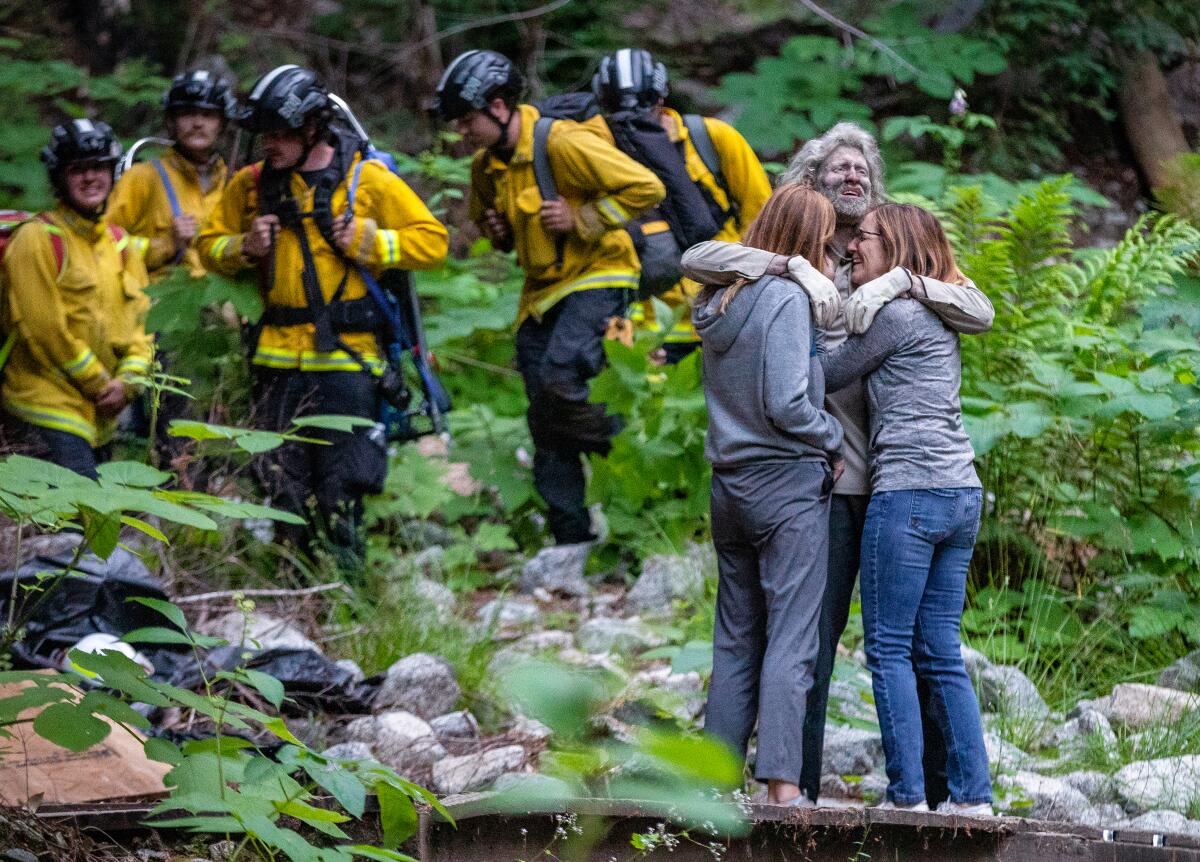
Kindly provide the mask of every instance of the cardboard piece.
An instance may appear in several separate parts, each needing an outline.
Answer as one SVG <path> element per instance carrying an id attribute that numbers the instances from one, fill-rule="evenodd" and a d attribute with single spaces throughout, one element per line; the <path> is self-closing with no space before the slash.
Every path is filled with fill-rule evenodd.
<path id="1" fill-rule="evenodd" d="M 13 738 L 0 739 L 0 805 L 13 806 L 24 804 L 29 798 L 42 794 L 42 802 L 69 804 L 165 794 L 163 778 L 170 769 L 169 765 L 148 760 L 143 751 L 143 740 L 102 717 L 114 728 L 103 741 L 83 752 L 75 753 L 43 739 L 34 732 L 30 722 L 7 727 Z M 0 684 L 0 698 L 10 697 L 30 683 Z M 37 710 L 30 710 L 21 717 L 32 717 Z"/>

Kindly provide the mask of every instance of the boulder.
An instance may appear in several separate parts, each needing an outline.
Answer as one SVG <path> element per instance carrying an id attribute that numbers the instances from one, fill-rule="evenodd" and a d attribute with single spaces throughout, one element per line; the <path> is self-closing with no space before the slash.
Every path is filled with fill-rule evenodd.
<path id="1" fill-rule="evenodd" d="M 446 757 L 447 753 L 438 741 L 430 725 L 418 716 L 404 711 L 393 711 L 374 716 L 359 718 L 347 724 L 346 733 L 349 741 L 366 743 L 370 746 L 376 758 L 383 763 L 399 770 L 410 767 L 428 766 Z"/>
<path id="2" fill-rule="evenodd" d="M 335 666 L 349 673 L 354 682 L 361 682 L 365 679 L 365 675 L 358 663 L 351 659 L 340 659 L 335 662 Z"/>
<path id="3" fill-rule="evenodd" d="M 1193 836 L 1200 836 L 1200 822 L 1188 819 L 1184 814 L 1170 810 L 1154 810 L 1130 819 L 1124 828 L 1160 834 L 1179 834 Z"/>
<path id="4" fill-rule="evenodd" d="M 436 717 L 429 722 L 434 734 L 440 739 L 474 739 L 479 737 L 479 726 L 477 721 L 469 710 L 461 710 Z"/>
<path id="5" fill-rule="evenodd" d="M 575 643 L 574 635 L 569 632 L 558 630 L 545 630 L 530 633 L 516 641 L 510 648 L 518 652 L 529 654 L 536 654 L 573 648 Z"/>
<path id="6" fill-rule="evenodd" d="M 873 701 L 869 699 L 871 688 L 868 675 L 866 681 L 857 686 L 849 681 L 836 679 L 831 681 L 829 691 L 829 701 L 828 710 L 831 717 L 859 720 L 877 725 L 878 720 Z"/>
<path id="7" fill-rule="evenodd" d="M 1095 806 L 1099 819 L 1095 825 L 1100 827 L 1115 828 L 1123 828 L 1127 825 L 1128 821 L 1125 811 L 1119 804 L 1111 803 L 1102 803 Z"/>
<path id="8" fill-rule="evenodd" d="M 1078 710 L 1076 715 L 1061 724 L 1051 725 L 1041 740 L 1042 746 L 1064 749 L 1068 751 L 1077 749 L 1083 746 L 1089 737 L 1098 737 L 1098 741 L 1110 752 L 1116 754 L 1117 738 L 1107 718 L 1098 710 L 1086 706 Z"/>
<path id="9" fill-rule="evenodd" d="M 1200 754 L 1132 762 L 1121 769 L 1113 776 L 1117 790 L 1122 799 L 1143 811 L 1158 809 L 1185 811 L 1200 795 Z"/>
<path id="10" fill-rule="evenodd" d="M 1090 824 L 1098 822 L 1099 814 L 1081 792 L 1060 779 L 1024 771 L 1013 776 L 999 775 L 995 783 L 1006 791 L 1006 800 L 998 806 L 1017 814 L 1035 819 L 1061 822 Z"/>
<path id="11" fill-rule="evenodd" d="M 634 675 L 630 682 L 637 689 L 652 695 L 660 707 L 665 709 L 683 721 L 693 721 L 703 709 L 706 701 L 703 679 L 698 672 L 674 673 L 670 667 L 664 666 L 642 671 Z"/>
<path id="12" fill-rule="evenodd" d="M 202 633 L 221 638 L 234 646 L 245 646 L 265 650 L 278 648 L 289 649 L 308 649 L 321 654 L 321 648 L 298 628 L 287 621 L 257 612 L 244 613 L 240 611 L 232 611 L 215 618 L 199 628 Z"/>
<path id="13" fill-rule="evenodd" d="M 861 776 L 869 774 L 883 764 L 884 756 L 882 742 L 878 733 L 838 724 L 826 724 L 825 735 L 822 756 L 822 772 L 840 776 L 851 775 Z"/>
<path id="14" fill-rule="evenodd" d="M 478 753 L 455 757 L 448 757 L 436 763 L 433 768 L 433 785 L 438 793 L 445 796 L 481 789 L 488 786 L 503 774 L 517 769 L 524 763 L 526 756 L 525 749 L 517 744 Z"/>
<path id="15" fill-rule="evenodd" d="M 552 729 L 539 721 L 525 716 L 518 716 L 507 733 L 514 736 L 536 742 L 540 742 L 549 738 L 553 733 Z"/>
<path id="16" fill-rule="evenodd" d="M 1000 735 L 989 729 L 984 731 L 984 742 L 989 763 L 997 770 L 1001 772 L 1016 772 L 1030 769 L 1035 759 L 1014 744 L 1003 739 Z"/>
<path id="17" fill-rule="evenodd" d="M 1110 694 L 1090 702 L 1091 706 L 1105 716 L 1110 722 L 1119 723 L 1131 728 L 1142 728 L 1151 725 L 1175 722 L 1186 713 L 1200 708 L 1200 695 L 1192 694 L 1165 687 L 1145 684 L 1124 683 L 1116 685 Z"/>
<path id="18" fill-rule="evenodd" d="M 369 743 L 364 741 L 349 741 L 332 746 L 322 752 L 322 756 L 331 758 L 355 760 L 373 760 L 374 757 Z"/>
<path id="19" fill-rule="evenodd" d="M 706 571 L 715 571 L 715 553 L 710 545 L 691 544 L 685 555 L 657 555 L 649 557 L 644 561 L 641 574 L 626 596 L 627 607 L 637 613 L 658 613 L 669 612 L 676 600 L 686 599 L 702 594 Z"/>
<path id="20" fill-rule="evenodd" d="M 528 601 L 516 599 L 496 599 L 485 604 L 477 613 L 477 617 L 483 624 L 502 628 L 526 625 L 535 622 L 541 617 L 542 613 L 538 606 Z"/>
<path id="21" fill-rule="evenodd" d="M 418 577 L 412 583 L 413 591 L 419 599 L 423 600 L 436 609 L 439 621 L 448 622 L 453 616 L 458 599 L 452 589 L 443 584 L 428 578 Z"/>
<path id="22" fill-rule="evenodd" d="M 991 661 L 982 652 L 964 644 L 960 644 L 960 651 L 968 674 L 973 678 L 978 677 L 984 669 L 992 666 Z"/>
<path id="23" fill-rule="evenodd" d="M 1177 660 L 1162 671 L 1157 681 L 1159 686 L 1189 692 L 1200 692 L 1200 649 Z"/>
<path id="24" fill-rule="evenodd" d="M 1049 708 L 1035 686 L 1021 670 L 1014 666 L 989 664 L 979 668 L 974 678 L 979 688 L 981 709 L 1006 715 L 1027 718 L 1043 718 L 1049 714 Z"/>
<path id="25" fill-rule="evenodd" d="M 631 652 L 640 652 L 663 643 L 662 639 L 637 618 L 624 619 L 607 617 L 596 617 L 581 625 L 576 637 L 581 649 L 588 653 L 596 654 L 610 652 L 626 653 Z"/>
<path id="26" fill-rule="evenodd" d="M 558 545 L 543 548 L 523 565 L 517 588 L 523 593 L 530 594 L 539 588 L 554 594 L 572 597 L 587 596 L 592 590 L 582 575 L 593 544 L 588 542 Z"/>
<path id="27" fill-rule="evenodd" d="M 454 671 L 450 664 L 440 657 L 424 653 L 416 653 L 400 659 L 389 668 L 373 703 L 373 708 L 377 711 L 392 709 L 404 710 L 426 719 L 445 714 L 453 709 L 461 693 Z"/>
<path id="28" fill-rule="evenodd" d="M 1098 805 L 1111 804 L 1117 802 L 1116 787 L 1112 777 L 1100 771 L 1086 770 L 1071 773 L 1061 777 L 1063 781 L 1081 792 L 1092 803 Z"/>

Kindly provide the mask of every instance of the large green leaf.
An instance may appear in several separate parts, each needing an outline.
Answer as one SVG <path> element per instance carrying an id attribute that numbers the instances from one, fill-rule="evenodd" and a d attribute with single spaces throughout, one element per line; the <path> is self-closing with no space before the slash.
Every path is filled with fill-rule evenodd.
<path id="1" fill-rule="evenodd" d="M 75 752 L 82 752 L 102 741 L 111 732 L 111 726 L 106 722 L 92 715 L 90 711 L 79 704 L 60 702 L 46 707 L 34 718 L 33 729 L 38 735 L 57 745 Z"/>

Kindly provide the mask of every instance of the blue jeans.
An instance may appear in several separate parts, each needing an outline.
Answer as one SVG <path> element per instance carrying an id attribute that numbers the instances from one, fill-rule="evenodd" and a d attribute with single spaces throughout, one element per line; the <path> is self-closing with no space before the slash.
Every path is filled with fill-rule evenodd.
<path id="1" fill-rule="evenodd" d="M 950 800 L 969 804 L 991 801 L 990 777 L 977 700 L 961 657 L 959 630 L 964 601 L 967 572 L 979 526 L 982 494 L 978 488 L 885 491 L 872 495 L 864 527 L 861 558 L 861 591 L 866 650 L 885 752 L 889 799 L 902 806 L 926 800 L 922 762 L 923 740 L 917 678 L 928 687 L 930 708 L 945 743 Z"/>

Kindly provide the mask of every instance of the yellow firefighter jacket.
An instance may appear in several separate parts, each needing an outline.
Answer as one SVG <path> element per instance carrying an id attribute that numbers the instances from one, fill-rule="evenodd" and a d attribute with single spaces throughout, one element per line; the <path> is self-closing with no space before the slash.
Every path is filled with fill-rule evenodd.
<path id="1" fill-rule="evenodd" d="M 130 240 L 143 256 L 152 280 L 162 278 L 178 254 L 173 229 L 173 215 L 168 195 L 158 172 L 152 163 L 144 162 L 131 166 L 121 177 L 114 188 L 108 204 L 105 220 L 123 227 L 130 235 Z M 202 225 L 219 200 L 226 181 L 226 165 L 219 156 L 214 158 L 208 177 L 209 185 L 207 191 L 202 187 L 197 167 L 172 148 L 158 159 L 171 181 L 182 214 L 193 216 Z M 185 250 L 180 262 L 196 278 L 205 272 L 194 243 Z"/>
<path id="2" fill-rule="evenodd" d="M 377 277 L 386 268 L 417 270 L 434 268 L 444 261 L 448 246 L 447 230 L 408 186 L 379 162 L 369 160 L 362 166 L 355 198 L 356 231 L 349 255 Z M 200 233 L 197 246 L 204 267 L 229 276 L 255 263 L 241 254 L 242 242 L 258 213 L 258 185 L 262 163 L 243 168 L 236 173 Z M 361 365 L 342 349 L 321 353 L 316 350 L 313 323 L 263 327 L 252 363 L 261 367 L 307 371 L 361 371 Z M 296 231 L 284 227 L 276 236 L 275 251 L 257 264 L 263 275 L 266 305 L 307 308 L 302 276 L 304 259 Z M 312 218 L 303 218 L 303 229 L 313 256 L 322 295 L 330 303 L 345 277 L 340 299 L 348 302 L 368 295 L 362 277 L 326 242 Z M 382 368 L 376 334 L 351 332 L 339 336 L 345 345 L 362 356 L 371 371 L 380 372 Z M 335 220 L 346 212 L 348 184 L 362 155 L 356 154 L 341 183 L 332 191 L 331 206 Z M 290 191 L 303 213 L 312 211 L 314 191 L 296 171 L 290 176 Z"/>
<path id="3" fill-rule="evenodd" d="M 540 115 L 535 107 L 518 105 L 522 130 L 513 155 L 507 164 L 484 149 L 476 154 L 472 166 L 469 218 L 482 225 L 484 211 L 492 207 L 507 218 L 513 233 L 518 261 L 526 276 L 518 308 L 517 327 L 530 315 L 537 319 L 567 295 L 580 290 L 613 287 L 636 290 L 640 266 L 630 238 L 622 225 L 663 198 L 666 190 L 656 176 L 584 126 L 564 119 L 554 122 L 547 143 L 547 151 L 560 196 L 576 209 L 575 230 L 566 235 L 561 263 L 557 259 L 557 238 L 543 227 L 539 214 L 542 202 L 533 168 L 533 129 Z"/>
<path id="4" fill-rule="evenodd" d="M 113 377 L 128 379 L 149 373 L 154 341 L 143 329 L 149 302 L 142 290 L 148 281 L 142 258 L 127 247 L 128 237 L 115 238 L 109 224 L 86 219 L 71 210 L 61 206 L 49 214 L 52 225 L 35 220 L 15 230 L 4 257 L 4 293 L 0 316 L 5 331 L 18 336 L 4 369 L 0 396 L 9 413 L 31 424 L 76 434 L 95 446 L 104 444 L 112 434 L 115 419 L 97 417 L 93 400 Z M 49 236 L 52 231 L 62 238 L 65 253 L 61 273 Z"/>
<path id="5" fill-rule="evenodd" d="M 738 204 L 738 218 L 730 216 L 713 239 L 727 241 L 737 241 L 762 208 L 771 193 L 770 181 L 758 158 L 742 135 L 733 126 L 714 118 L 704 118 L 704 123 L 720 161 L 721 170 L 729 190 L 729 195 L 706 166 L 694 144 L 680 114 L 672 108 L 662 108 L 671 139 L 684 144 L 684 159 L 689 176 L 699 185 L 706 189 L 723 209 L 730 210 L 730 194 Z M 699 340 L 691 324 L 689 300 L 698 292 L 700 286 L 694 281 L 684 279 L 660 297 L 672 310 L 685 309 L 666 339 L 671 342 L 690 342 Z M 647 301 L 635 307 L 632 318 L 642 326 L 656 330 L 652 304 Z M 602 115 L 588 119 L 586 124 L 609 140 L 614 140 Z"/>

